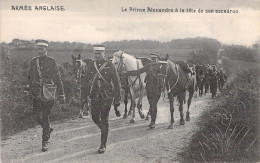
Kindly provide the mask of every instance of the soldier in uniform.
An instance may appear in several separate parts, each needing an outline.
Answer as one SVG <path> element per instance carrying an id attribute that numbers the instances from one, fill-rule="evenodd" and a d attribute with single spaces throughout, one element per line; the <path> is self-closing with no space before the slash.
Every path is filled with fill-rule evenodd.
<path id="1" fill-rule="evenodd" d="M 106 149 L 106 146 L 109 128 L 108 118 L 110 109 L 112 104 L 112 102 L 116 108 L 120 105 L 120 88 L 121 90 L 120 80 L 117 72 L 114 66 L 110 61 L 105 59 L 105 46 L 94 46 L 95 60 L 89 63 L 88 68 L 86 74 L 82 80 L 82 101 L 87 100 L 89 96 L 91 100 L 91 107 L 92 119 L 96 125 L 100 128 L 101 132 L 101 144 L 98 150 L 99 153 L 104 153 Z"/>
<path id="2" fill-rule="evenodd" d="M 227 82 L 227 77 L 223 69 L 224 68 L 221 68 L 218 76 L 218 84 L 219 90 L 222 90 L 224 85 L 225 85 L 226 80 Z"/>
<path id="3" fill-rule="evenodd" d="M 38 93 L 42 90 L 41 84 L 49 84 L 49 82 L 53 82 L 57 87 L 57 94 L 59 95 L 59 99 L 61 103 L 65 103 L 65 97 L 62 83 L 58 67 L 56 62 L 54 58 L 48 56 L 48 49 L 47 49 L 49 44 L 48 41 L 42 40 L 36 40 L 36 42 L 38 50 L 38 54 L 39 56 L 32 59 L 28 75 L 29 91 L 33 96 L 33 108 L 36 119 L 43 129 L 42 140 L 42 151 L 47 151 L 48 149 L 48 141 L 50 137 L 50 133 L 54 130 L 53 129 L 50 125 L 49 117 L 50 113 L 51 110 L 54 104 L 54 101 L 47 101 L 43 100 L 40 96 L 36 96 L 35 97 L 33 92 L 38 91 L 37 94 Z M 41 75 L 39 75 L 39 74 L 39 69 L 41 73 Z M 35 84 L 37 83 L 42 83 L 40 84 Z"/>
<path id="4" fill-rule="evenodd" d="M 210 72 L 209 68 L 210 70 L 209 65 L 204 66 L 206 67 L 205 74 L 204 82 L 205 86 L 205 96 L 207 92 L 208 93 L 210 83 L 209 78 L 210 78 L 209 75 L 209 70 Z"/>
<path id="5" fill-rule="evenodd" d="M 129 76 L 135 76 L 145 72 L 147 73 L 147 75 L 144 82 L 146 83 L 146 88 L 147 96 L 150 106 L 149 112 L 151 115 L 151 122 L 149 125 L 150 128 L 154 128 L 157 115 L 157 104 L 161 96 L 162 84 L 159 78 L 158 72 L 159 74 L 161 71 L 161 67 L 159 63 L 158 62 L 159 58 L 159 54 L 153 53 L 151 54 L 150 55 L 151 63 L 138 70 L 132 71 L 128 71 L 125 73 Z"/>
<path id="6" fill-rule="evenodd" d="M 214 65 L 213 64 L 212 69 L 210 72 L 210 87 L 212 95 L 212 99 L 213 98 L 216 96 L 218 84 L 218 74 L 219 76 L 217 69 L 216 70 L 216 65 Z"/>

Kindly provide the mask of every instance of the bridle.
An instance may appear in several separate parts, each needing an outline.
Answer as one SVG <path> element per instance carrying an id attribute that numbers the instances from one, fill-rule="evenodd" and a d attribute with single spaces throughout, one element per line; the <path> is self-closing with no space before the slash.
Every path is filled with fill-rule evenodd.
<path id="1" fill-rule="evenodd" d="M 137 80 L 139 79 L 139 84 L 141 84 L 141 79 L 140 75 L 137 75 L 135 79 L 133 80 L 130 79 L 132 78 L 127 78 L 129 77 L 122 71 L 126 71 L 126 69 L 127 71 L 126 66 L 123 60 L 124 57 L 122 56 L 123 52 L 120 56 L 120 57 L 117 56 L 120 60 L 118 64 L 117 71 L 119 75 L 122 87 L 126 89 L 130 87 L 130 86 L 134 86 Z M 139 63 L 137 60 L 137 68 L 139 68 Z M 132 82 L 130 84 L 128 81 L 128 79 Z"/>

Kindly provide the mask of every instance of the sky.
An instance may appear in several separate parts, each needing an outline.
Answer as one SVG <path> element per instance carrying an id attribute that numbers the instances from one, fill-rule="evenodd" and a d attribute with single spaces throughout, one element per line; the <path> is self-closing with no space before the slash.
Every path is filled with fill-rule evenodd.
<path id="1" fill-rule="evenodd" d="M 176 39 L 200 37 L 206 37 L 216 39 L 224 44 L 251 45 L 257 41 L 260 42 L 260 0 L 214 0 L 171 0 L 89 0 L 1 0 L 0 38 L 1 42 L 10 42 L 15 38 L 26 40 L 41 39 L 45 39 L 49 41 L 60 41 L 79 42 L 92 44 L 101 43 L 107 41 L 132 40 L 154 40 L 162 42 L 167 42 Z M 180 10 L 180 8 L 184 9 L 191 8 L 196 10 L 196 13 L 178 12 L 167 13 L 153 12 L 129 12 L 130 7 L 134 8 L 145 9 L 148 7 L 159 9 L 163 9 L 167 8 Z M 35 11 L 33 6 L 63 6 L 66 11 Z M 206 8 L 214 10 L 219 9 L 227 9 L 238 10 L 238 13 L 205 13 Z M 23 6 L 28 5 L 32 6 L 32 11 L 21 11 L 11 10 L 12 6 Z M 204 13 L 199 13 L 198 9 L 203 9 Z M 127 9 L 127 12 L 122 12 L 122 8 Z"/>

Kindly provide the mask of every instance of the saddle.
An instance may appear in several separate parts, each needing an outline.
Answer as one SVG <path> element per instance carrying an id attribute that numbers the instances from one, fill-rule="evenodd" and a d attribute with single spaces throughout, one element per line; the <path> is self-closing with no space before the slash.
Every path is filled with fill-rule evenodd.
<path id="1" fill-rule="evenodd" d="M 180 66 L 183 70 L 184 71 L 187 73 L 191 73 L 191 71 L 188 65 L 185 61 L 181 60 L 179 60 L 175 62 L 176 64 L 180 65 Z"/>

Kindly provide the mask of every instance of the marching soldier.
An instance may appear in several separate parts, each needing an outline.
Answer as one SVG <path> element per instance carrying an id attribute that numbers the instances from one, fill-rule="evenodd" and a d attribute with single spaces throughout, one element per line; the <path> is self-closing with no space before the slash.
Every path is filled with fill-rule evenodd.
<path id="1" fill-rule="evenodd" d="M 108 118 L 110 109 L 112 104 L 112 102 L 116 108 L 120 105 L 120 80 L 117 72 L 113 64 L 109 61 L 105 59 L 105 46 L 94 46 L 95 60 L 88 65 L 88 68 L 85 76 L 82 80 L 82 101 L 87 100 L 89 95 L 91 102 L 91 107 L 92 119 L 96 125 L 100 128 L 101 132 L 101 144 L 98 150 L 99 153 L 104 153 L 106 149 L 106 146 L 109 128 Z"/>
<path id="2" fill-rule="evenodd" d="M 56 62 L 54 58 L 48 56 L 48 49 L 49 42 L 44 40 L 36 40 L 36 42 L 38 50 L 38 57 L 33 58 L 30 65 L 30 69 L 28 75 L 29 87 L 29 91 L 33 98 L 33 107 L 37 122 L 40 124 L 43 129 L 42 140 L 42 151 L 47 151 L 48 149 L 48 141 L 50 137 L 50 133 L 54 130 L 53 129 L 50 125 L 49 117 L 50 113 L 51 110 L 54 104 L 54 101 L 48 101 L 44 100 L 42 90 L 42 85 L 45 84 L 54 83 L 57 87 L 57 94 L 59 95 L 59 99 L 61 103 L 65 103 L 65 98 L 62 81 L 61 80 L 60 73 Z"/>
<path id="3" fill-rule="evenodd" d="M 218 84 L 218 72 L 216 68 L 216 65 L 213 65 L 212 70 L 210 72 L 210 87 L 212 95 L 212 99 L 213 98 L 216 96 Z"/>
<path id="4" fill-rule="evenodd" d="M 146 88 L 145 88 L 147 92 L 147 96 L 150 106 L 149 112 L 151 115 L 151 122 L 149 125 L 150 128 L 154 128 L 157 115 L 157 104 L 161 96 L 162 83 L 160 83 L 158 72 L 159 73 L 161 72 L 160 68 L 161 69 L 160 65 L 158 62 L 159 58 L 159 54 L 153 53 L 151 54 L 150 55 L 151 63 L 138 70 L 132 71 L 127 71 L 126 75 L 127 74 L 129 76 L 135 76 L 145 72 L 147 73 L 147 75 L 144 82 L 146 83 Z M 159 93 L 154 93 L 154 92 L 158 92 Z M 148 117 L 146 117 L 147 119 L 148 121 Z M 154 86 L 157 85 L 157 87 Z"/>
<path id="5" fill-rule="evenodd" d="M 226 80 L 227 82 L 227 77 L 223 69 L 224 68 L 221 68 L 219 73 L 218 80 L 218 84 L 219 90 L 222 90 L 224 85 L 225 85 Z"/>
<path id="6" fill-rule="evenodd" d="M 210 65 L 205 66 L 206 68 L 204 81 L 205 87 L 205 96 L 207 92 L 208 93 L 210 83 L 209 78 L 210 78 L 209 73 L 210 70 L 208 69 L 210 69 L 209 66 Z"/>

